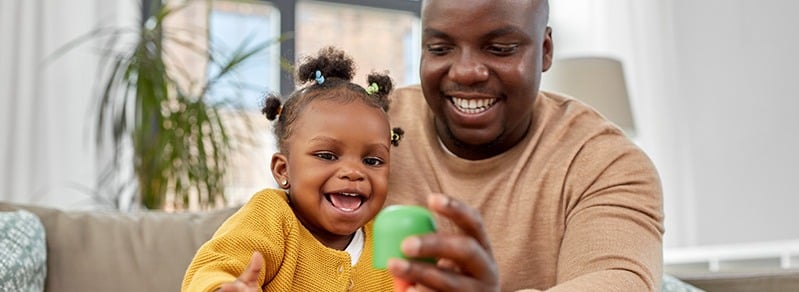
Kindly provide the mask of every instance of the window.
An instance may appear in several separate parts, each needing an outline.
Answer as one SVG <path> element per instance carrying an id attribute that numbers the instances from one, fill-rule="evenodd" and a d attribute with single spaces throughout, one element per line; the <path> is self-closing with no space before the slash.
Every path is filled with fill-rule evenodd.
<path id="1" fill-rule="evenodd" d="M 237 48 L 254 49 L 260 46 L 266 46 L 263 50 L 248 60 L 247 65 L 238 69 L 231 75 L 226 75 L 226 78 L 218 81 L 210 95 L 214 100 L 238 103 L 248 109 L 259 109 L 261 99 L 265 91 L 279 92 L 280 75 L 279 58 L 279 13 L 272 5 L 265 3 L 215 1 L 209 14 L 209 46 L 213 47 L 215 52 L 220 52 L 219 57 L 227 61 Z M 219 72 L 220 68 L 216 66 L 209 66 L 207 73 L 210 79 Z"/>
<path id="2" fill-rule="evenodd" d="M 240 204 L 246 202 L 254 192 L 267 187 L 277 188 L 270 170 L 271 155 L 277 151 L 271 125 L 259 112 L 263 96 L 267 92 L 280 92 L 286 95 L 296 88 L 291 76 L 293 72 L 281 67 L 281 57 L 293 64 L 298 57 L 314 54 L 324 46 L 333 45 L 344 50 L 354 58 L 359 68 L 353 81 L 366 86 L 366 75 L 373 71 L 388 71 L 397 86 L 419 83 L 418 70 L 420 47 L 419 2 L 410 0 L 353 0 L 319 1 L 276 0 L 272 1 L 213 1 L 206 19 L 195 16 L 184 21 L 207 22 L 209 36 L 208 45 L 224 55 L 244 43 L 254 45 L 275 40 L 282 36 L 289 37 L 268 49 L 235 73 L 232 78 L 219 81 L 211 95 L 212 99 L 218 101 L 232 101 L 250 110 L 251 128 L 233 132 L 234 137 L 255 139 L 259 149 L 248 148 L 232 154 L 227 191 L 228 204 Z M 217 73 L 215 66 L 206 66 L 209 78 Z"/>
<path id="3" fill-rule="evenodd" d="M 419 19 L 413 13 L 364 6 L 339 4 L 320 1 L 300 1 L 297 6 L 296 50 L 298 56 L 315 54 L 323 46 L 333 45 L 344 50 L 355 59 L 358 69 L 353 81 L 359 84 L 366 85 L 366 75 L 373 71 L 381 72 L 388 70 L 394 81 L 399 86 L 418 83 L 418 65 L 420 49 Z"/>

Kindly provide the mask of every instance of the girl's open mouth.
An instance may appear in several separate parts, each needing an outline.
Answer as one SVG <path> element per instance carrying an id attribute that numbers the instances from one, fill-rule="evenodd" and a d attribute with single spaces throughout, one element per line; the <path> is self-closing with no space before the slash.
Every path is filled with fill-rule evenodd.
<path id="1" fill-rule="evenodd" d="M 325 198 L 337 209 L 346 212 L 352 212 L 358 209 L 364 203 L 365 199 L 362 195 L 355 193 L 345 193 L 326 193 Z"/>

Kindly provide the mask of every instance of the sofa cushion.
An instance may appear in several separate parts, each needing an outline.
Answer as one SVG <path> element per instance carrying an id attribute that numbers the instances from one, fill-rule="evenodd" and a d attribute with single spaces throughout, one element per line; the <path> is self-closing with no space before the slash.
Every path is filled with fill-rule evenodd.
<path id="1" fill-rule="evenodd" d="M 9 212 L 0 212 L 0 291 L 43 291 L 46 272 L 46 258 L 45 231 L 37 216 L 24 210 Z"/>
<path id="2" fill-rule="evenodd" d="M 709 291 L 741 292 L 748 291 L 768 292 L 799 291 L 799 269 L 793 268 L 780 270 L 766 271 L 734 272 L 702 272 L 690 274 L 676 274 L 675 276 L 684 281 L 704 290 Z"/>
<path id="3" fill-rule="evenodd" d="M 155 211 L 136 213 L 85 211 L 64 211 L 56 209 L 0 203 L 0 211 L 24 209 L 37 215 L 45 228 L 48 255 L 46 287 L 47 291 L 179 291 L 184 273 L 196 251 L 237 208 L 229 208 L 208 213 L 167 213 Z"/>

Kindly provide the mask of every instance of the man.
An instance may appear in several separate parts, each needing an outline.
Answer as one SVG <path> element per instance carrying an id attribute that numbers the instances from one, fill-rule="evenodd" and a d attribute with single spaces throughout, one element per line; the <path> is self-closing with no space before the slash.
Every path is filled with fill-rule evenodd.
<path id="1" fill-rule="evenodd" d="M 392 150 L 388 203 L 425 204 L 439 215 L 440 233 L 405 239 L 402 248 L 405 255 L 439 258 L 438 267 L 427 263 L 392 259 L 388 267 L 395 276 L 427 288 L 444 291 L 511 291 L 515 290 L 590 291 L 659 291 L 661 273 L 663 220 L 660 182 L 653 164 L 620 130 L 584 104 L 573 99 L 552 93 L 539 92 L 540 76 L 552 65 L 553 47 L 551 29 L 547 27 L 548 5 L 547 0 L 425 0 L 422 7 L 422 31 L 421 87 L 398 89 L 392 99 L 390 124 L 404 128 L 406 143 Z"/>

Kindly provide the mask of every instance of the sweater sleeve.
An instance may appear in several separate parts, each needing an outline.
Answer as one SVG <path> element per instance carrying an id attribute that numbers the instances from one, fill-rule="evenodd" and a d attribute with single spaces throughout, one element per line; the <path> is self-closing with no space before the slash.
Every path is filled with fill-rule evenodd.
<path id="1" fill-rule="evenodd" d="M 570 168 L 565 190 L 569 199 L 566 212 L 566 227 L 558 260 L 557 285 L 549 291 L 659 291 L 662 272 L 662 238 L 663 230 L 662 191 L 658 175 L 652 162 L 639 148 L 620 135 L 598 135 L 587 142 L 577 155 Z"/>
<path id="2" fill-rule="evenodd" d="M 182 291 L 213 291 L 220 287 L 223 283 L 232 282 L 244 271 L 254 251 L 259 251 L 264 257 L 265 265 L 258 277 L 260 283 L 268 282 L 277 272 L 283 259 L 285 239 L 291 232 L 290 220 L 284 220 L 287 215 L 284 208 L 276 207 L 275 191 L 265 191 L 257 194 L 235 214 L 228 219 L 217 231 L 212 238 L 199 249 L 187 270 L 182 285 Z"/>

